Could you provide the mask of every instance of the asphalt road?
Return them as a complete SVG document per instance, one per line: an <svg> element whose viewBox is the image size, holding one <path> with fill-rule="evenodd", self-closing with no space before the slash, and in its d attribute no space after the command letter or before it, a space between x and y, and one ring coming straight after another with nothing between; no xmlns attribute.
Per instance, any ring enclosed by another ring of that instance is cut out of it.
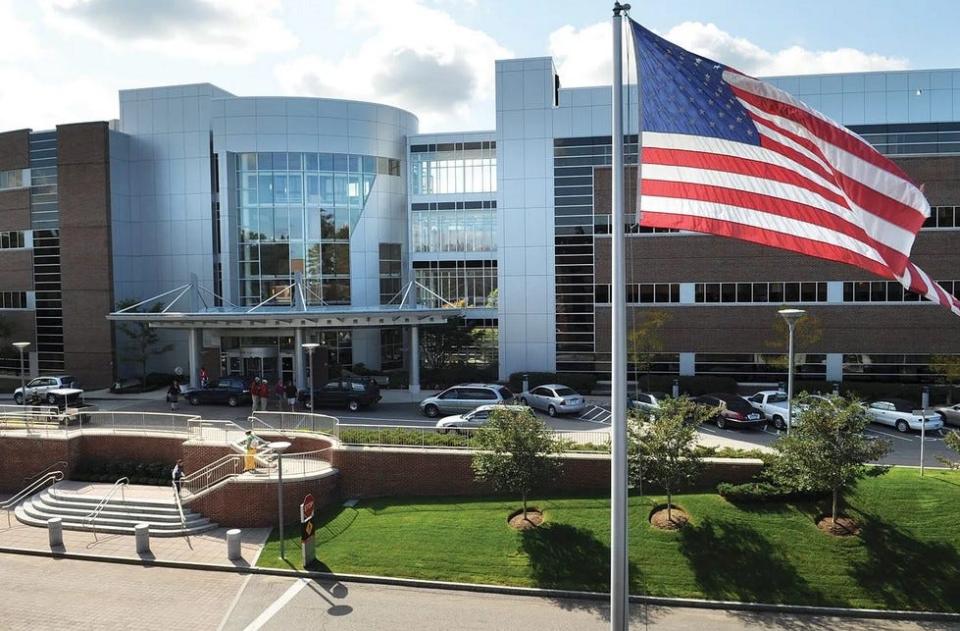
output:
<svg viewBox="0 0 960 631"><path fill-rule="evenodd" d="M507 628L591 631L609 628L606 602L554 599L344 583L220 572L136 566L5 554L0 557L0 628L16 631L91 630L139 630L244 631L303 629L446 631L450 629L496 631ZM878 620L766 614L632 605L631 628L676 631L699 628L715 631L829 629L860 631L944 631L958 627L940 623L883 622Z"/></svg>
<svg viewBox="0 0 960 631"><path fill-rule="evenodd" d="M434 427L436 420L423 417L415 403L381 403L375 406L354 412L343 410L318 410L337 417L345 424L366 425L389 425L413 427ZM767 430L729 428L721 430L711 425L704 425L700 431L702 444L721 446L725 445L749 449L754 447L769 448L780 434L771 426ZM867 430L868 435L892 442L892 451L879 463L919 466L921 437L918 432L902 434L891 428L874 424ZM569 416L553 418L538 412L548 425L559 430L592 432L609 428L609 411L602 406L591 406L578 417ZM180 412L198 414L205 418L244 421L250 413L250 409L211 405L191 406L182 402ZM924 465L934 467L943 466L938 457L958 459L957 455L946 447L940 433L931 433L924 439ZM131 401L106 400L97 402L100 409L169 412L169 405L161 401Z"/></svg>

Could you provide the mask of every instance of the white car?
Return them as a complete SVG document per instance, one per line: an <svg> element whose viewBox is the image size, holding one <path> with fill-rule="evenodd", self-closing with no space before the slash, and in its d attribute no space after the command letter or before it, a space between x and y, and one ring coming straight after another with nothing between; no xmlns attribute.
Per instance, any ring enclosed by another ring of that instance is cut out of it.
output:
<svg viewBox="0 0 960 631"><path fill-rule="evenodd" d="M789 421L791 427L796 426L798 420L793 419L788 409L787 396L783 391L768 390L757 392L746 400L779 430L785 430ZM806 406L798 404L795 399L793 412L798 414L804 410ZM830 402L827 397L820 395L808 395L808 399L815 399Z"/></svg>
<svg viewBox="0 0 960 631"><path fill-rule="evenodd" d="M34 400L39 400L53 406L57 403L57 397L50 394L50 390L63 389L75 389L79 384L75 377L67 375L60 375L58 376L45 376L34 378L25 385L26 394L24 396L24 388L17 388L14 392L14 400L17 405L22 405L25 399L28 403Z"/></svg>
<svg viewBox="0 0 960 631"><path fill-rule="evenodd" d="M938 431L943 428L943 418L934 410L924 411L919 409L914 403L901 399L888 398L869 403L865 409L873 422L888 425L894 427L901 433L905 433L911 430L920 431L922 426L926 431Z"/></svg>
<svg viewBox="0 0 960 631"><path fill-rule="evenodd" d="M562 414L581 413L585 408L585 401L583 397L571 388L560 384L547 384L533 388L526 392L521 393L520 398L521 403L546 412L552 417Z"/></svg>
<svg viewBox="0 0 960 631"><path fill-rule="evenodd" d="M530 413L529 408L525 406L515 405L490 404L480 406L469 412L463 414L447 416L437 421L436 428L439 433L444 434L452 431L458 433L466 433L462 430L476 429L486 424L490 417L492 411L499 409L505 409Z"/></svg>
<svg viewBox="0 0 960 631"><path fill-rule="evenodd" d="M660 407L660 402L668 397L667 394L659 392L648 392L646 393L639 393L630 399L628 407L631 409L637 409L649 412L656 412Z"/></svg>

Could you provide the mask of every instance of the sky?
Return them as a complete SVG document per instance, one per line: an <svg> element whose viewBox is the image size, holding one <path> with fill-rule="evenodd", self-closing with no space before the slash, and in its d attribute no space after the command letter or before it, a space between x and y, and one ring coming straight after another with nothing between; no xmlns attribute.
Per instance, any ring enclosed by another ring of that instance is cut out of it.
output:
<svg viewBox="0 0 960 631"><path fill-rule="evenodd" d="M494 60L503 58L553 56L564 87L610 83L610 0L515 1L451 0L0 0L0 129L47 129L61 123L117 118L119 89L208 81L237 95L293 95L370 100L403 107L419 115L421 132L494 128ZM633 18L678 44L747 73L762 76L895 69L960 68L960 45L955 33L960 16L960 3L953 0L861 0L788 2L780 0L696 0L646 2L631 12Z"/></svg>

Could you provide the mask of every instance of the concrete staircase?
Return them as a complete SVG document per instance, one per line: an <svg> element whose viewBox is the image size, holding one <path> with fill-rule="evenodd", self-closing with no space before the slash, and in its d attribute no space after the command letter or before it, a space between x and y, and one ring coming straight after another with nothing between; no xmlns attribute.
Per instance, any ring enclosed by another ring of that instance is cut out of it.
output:
<svg viewBox="0 0 960 631"><path fill-rule="evenodd" d="M23 501L15 510L16 517L22 523L46 528L48 519L58 517L62 519L63 528L67 530L92 531L114 534L134 534L134 526L141 523L149 524L151 536L168 537L194 535L217 528L217 524L189 509L184 509L185 524L181 522L180 514L172 498L168 501L129 498L124 500L118 494L106 502L93 523L86 519L97 507L103 497L61 492L54 486Z"/></svg>

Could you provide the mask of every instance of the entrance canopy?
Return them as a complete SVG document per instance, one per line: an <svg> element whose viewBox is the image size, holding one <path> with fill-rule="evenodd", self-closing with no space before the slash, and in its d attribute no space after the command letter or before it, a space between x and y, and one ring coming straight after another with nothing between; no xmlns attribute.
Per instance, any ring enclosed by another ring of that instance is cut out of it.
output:
<svg viewBox="0 0 960 631"><path fill-rule="evenodd" d="M309 289L298 276L294 282L257 305L251 307L235 305L198 284L195 276L190 283L111 313L107 316L107 320L123 322L148 322L150 327L178 329L268 329L335 328L414 326L445 323L451 317L464 315L463 308L458 308L419 283L411 282L388 304L376 306L364 306L308 304ZM442 301L443 307L418 306L413 299L418 287ZM142 311L138 309L164 303L160 311ZM163 299L174 296L167 305Z"/></svg>

